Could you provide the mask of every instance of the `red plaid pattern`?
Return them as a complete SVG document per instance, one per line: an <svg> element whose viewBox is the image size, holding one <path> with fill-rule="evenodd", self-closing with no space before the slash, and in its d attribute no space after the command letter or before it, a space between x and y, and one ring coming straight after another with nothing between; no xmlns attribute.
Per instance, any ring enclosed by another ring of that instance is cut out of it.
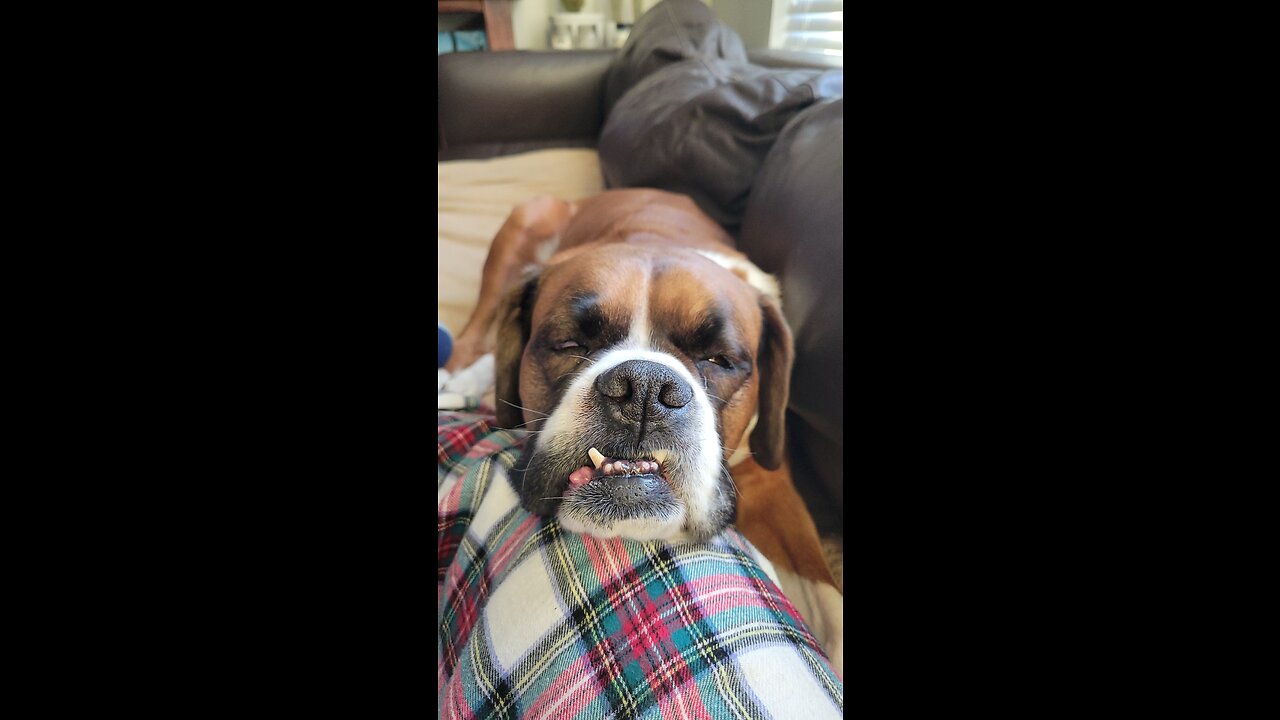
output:
<svg viewBox="0 0 1280 720"><path fill-rule="evenodd" d="M555 521L524 512L506 478L526 433L493 430L486 416L439 414L438 530L438 679L442 718L692 718L843 717L843 687L793 606L761 568L749 543L733 529L704 544L600 540L565 532Z"/></svg>

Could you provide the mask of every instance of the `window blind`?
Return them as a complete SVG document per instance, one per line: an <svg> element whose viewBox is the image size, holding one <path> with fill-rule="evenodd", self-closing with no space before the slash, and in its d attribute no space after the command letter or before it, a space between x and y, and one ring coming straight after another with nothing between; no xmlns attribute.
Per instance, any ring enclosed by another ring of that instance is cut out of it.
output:
<svg viewBox="0 0 1280 720"><path fill-rule="evenodd" d="M778 2L785 2L785 12L781 20L782 26L778 44L782 49L814 53L843 58L843 0L774 0Z"/></svg>

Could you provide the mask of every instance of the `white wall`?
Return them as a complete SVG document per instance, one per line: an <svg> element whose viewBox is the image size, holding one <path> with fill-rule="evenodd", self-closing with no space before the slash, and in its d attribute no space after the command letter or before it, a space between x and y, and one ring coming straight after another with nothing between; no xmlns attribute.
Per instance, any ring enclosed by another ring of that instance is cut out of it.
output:
<svg viewBox="0 0 1280 720"><path fill-rule="evenodd" d="M546 34L548 18L553 11L549 9L554 6L557 12L561 10L559 0L515 0L512 5L512 16L515 47L519 50L544 50L548 47Z"/></svg>
<svg viewBox="0 0 1280 720"><path fill-rule="evenodd" d="M770 28L773 0L715 0L709 3L718 18L740 35L745 47L748 51L764 49L769 46Z"/></svg>

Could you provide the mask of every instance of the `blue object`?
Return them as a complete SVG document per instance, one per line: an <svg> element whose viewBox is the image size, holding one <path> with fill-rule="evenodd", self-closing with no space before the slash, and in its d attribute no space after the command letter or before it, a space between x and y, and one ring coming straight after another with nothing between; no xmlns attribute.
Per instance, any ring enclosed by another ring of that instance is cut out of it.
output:
<svg viewBox="0 0 1280 720"><path fill-rule="evenodd" d="M438 323L438 368L443 368L451 355L453 341L450 333L443 325Z"/></svg>
<svg viewBox="0 0 1280 720"><path fill-rule="evenodd" d="M487 38L484 30L461 31L438 32L438 55L455 52L483 51L488 49Z"/></svg>
<svg viewBox="0 0 1280 720"><path fill-rule="evenodd" d="M484 30L475 30L471 31L454 31L454 41L457 52L482 51L487 50L487 38Z"/></svg>

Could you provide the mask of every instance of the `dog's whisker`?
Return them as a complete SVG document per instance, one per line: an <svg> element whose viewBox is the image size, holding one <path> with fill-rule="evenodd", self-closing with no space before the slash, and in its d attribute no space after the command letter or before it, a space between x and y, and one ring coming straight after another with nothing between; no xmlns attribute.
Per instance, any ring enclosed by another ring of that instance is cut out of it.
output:
<svg viewBox="0 0 1280 720"><path fill-rule="evenodd" d="M501 401L513 407L530 412L540 414L549 417L550 413L545 413L510 402L502 398Z"/></svg>
<svg viewBox="0 0 1280 720"><path fill-rule="evenodd" d="M720 464L725 473L729 475L732 480L733 475L730 468L725 460L721 458ZM735 498L740 496L735 482L728 483L731 493Z"/></svg>
<svg viewBox="0 0 1280 720"><path fill-rule="evenodd" d="M568 357L578 358L584 360L585 360L594 364L596 361L584 356L576 355L572 355Z"/></svg>
<svg viewBox="0 0 1280 720"><path fill-rule="evenodd" d="M556 382L567 376L574 375L580 375L583 371L575 369L567 372L561 375L556 378Z"/></svg>

